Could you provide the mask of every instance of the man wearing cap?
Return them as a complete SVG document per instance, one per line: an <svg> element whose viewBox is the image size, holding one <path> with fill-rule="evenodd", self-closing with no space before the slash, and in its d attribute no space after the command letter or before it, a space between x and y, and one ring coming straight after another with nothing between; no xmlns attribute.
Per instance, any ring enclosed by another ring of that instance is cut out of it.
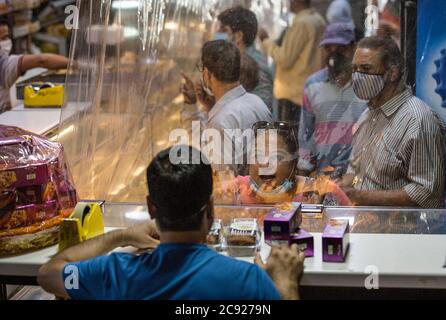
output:
<svg viewBox="0 0 446 320"><path fill-rule="evenodd" d="M352 9L349 1L345 0L333 0L327 10L326 18L329 24L336 23L340 23L349 24L350 28L354 28L354 25L352 13Z"/></svg>
<svg viewBox="0 0 446 320"><path fill-rule="evenodd" d="M302 173L307 175L315 171L319 174L329 168L337 176L342 175L346 172L352 148L353 127L366 108L366 102L358 98L354 93L351 80L351 65L356 46L354 29L349 24L336 23L328 25L322 41L320 45L323 49L326 67L309 78L305 86L299 133L300 157L299 168Z"/></svg>
<svg viewBox="0 0 446 320"><path fill-rule="evenodd" d="M0 113L8 110L11 108L10 95L10 89L21 75L25 74L29 70L35 68L44 68L52 70L64 69L68 67L69 59L63 56L52 54L28 55L10 55L12 48L12 41L9 37L9 31L8 27L4 25L0 25L0 108Z"/></svg>

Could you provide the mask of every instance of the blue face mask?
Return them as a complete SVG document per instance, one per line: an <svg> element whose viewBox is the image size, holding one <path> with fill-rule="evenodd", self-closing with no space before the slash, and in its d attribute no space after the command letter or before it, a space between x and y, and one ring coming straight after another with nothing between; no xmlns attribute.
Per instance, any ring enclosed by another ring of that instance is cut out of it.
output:
<svg viewBox="0 0 446 320"><path fill-rule="evenodd" d="M229 37L227 33L219 32L215 32L214 35L214 40L221 40L228 41L229 39Z"/></svg>

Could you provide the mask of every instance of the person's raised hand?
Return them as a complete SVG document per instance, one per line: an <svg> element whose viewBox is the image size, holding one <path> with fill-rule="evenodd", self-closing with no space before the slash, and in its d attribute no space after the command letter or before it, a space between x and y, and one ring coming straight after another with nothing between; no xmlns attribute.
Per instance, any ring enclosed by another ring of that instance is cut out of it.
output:
<svg viewBox="0 0 446 320"><path fill-rule="evenodd" d="M181 72L183 80L180 90L184 98L184 102L187 104L196 104L197 102L197 97L195 91L195 87L193 81L183 72Z"/></svg>
<svg viewBox="0 0 446 320"><path fill-rule="evenodd" d="M259 31L258 35L260 40L263 42L265 40L269 38L269 34L268 33L265 29L261 28Z"/></svg>

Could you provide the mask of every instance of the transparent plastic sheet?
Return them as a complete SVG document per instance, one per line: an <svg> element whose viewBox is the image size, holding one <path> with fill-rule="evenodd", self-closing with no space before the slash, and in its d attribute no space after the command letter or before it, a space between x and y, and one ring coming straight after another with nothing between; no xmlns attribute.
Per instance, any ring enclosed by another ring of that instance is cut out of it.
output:
<svg viewBox="0 0 446 320"><path fill-rule="evenodd" d="M221 204L255 205L272 204L283 201L301 201L305 203L322 203L327 206L342 206L361 205L360 200L349 199L343 189L355 189L361 191L416 189L409 195L416 205L431 208L444 206L441 194L444 190L443 168L444 164L444 142L437 137L444 134L440 124L432 133L439 144L431 144L427 150L415 160L400 155L414 152L406 143L408 135L395 126L386 130L386 119L377 116L368 103L371 98L359 98L352 85L352 74L355 70L361 74L377 74L383 77L383 86L388 85L390 71L383 67L378 51L360 64L370 64L375 67L367 71L361 68L353 70L352 65L357 47L345 45L360 39L365 35L391 39L401 50L406 59L406 67L402 67L401 87L396 88L402 93L415 83L409 78L413 72L409 59L417 50L408 39L413 32L413 26L406 20L406 29L402 31L401 14L410 7L402 1L379 1L369 0L352 3L353 17L363 16L359 23L352 20L356 25L356 30L351 32L352 36L346 36L345 28L331 28L321 40L330 39L322 49L325 63L323 69L309 75L303 89L302 111L299 126L299 151L298 172L292 180L297 186L292 194L282 193L278 195L277 191L286 186L287 181L274 177L276 187L271 188L268 177L262 182L253 183L253 176L234 177L237 173L226 170L215 174L216 188L215 201ZM426 75L430 90L425 95L434 96L436 102L429 105L438 115L442 115L443 110L438 111L441 104L444 49L438 47L434 60L431 50L439 45L429 39L429 27L438 26L437 37L440 33L439 20L429 21L429 11L418 12L418 19L424 19L424 40L428 40L425 48L418 47L419 52L428 51L431 61ZM350 184L341 188L339 182L347 173L355 176ZM270 198L258 193L256 183L270 188ZM429 140L422 140L425 128L420 128L418 144L429 145ZM341 9L350 2L339 0L333 2ZM330 17L346 25L344 16ZM363 91L372 90L374 84L369 81ZM395 174L405 181L405 185L398 182ZM422 179L417 178L427 172L431 175ZM425 113L434 123L439 124L437 120ZM441 10L442 5L436 3L437 8L432 10ZM417 174L409 171L418 167ZM409 126L402 120L400 126ZM396 141L393 136L398 134L400 138ZM424 109L420 103L417 108ZM422 166L430 169L420 170ZM429 0L423 6L428 7ZM336 10L340 14L344 10ZM377 90L375 96L382 91Z"/></svg>
<svg viewBox="0 0 446 320"><path fill-rule="evenodd" d="M218 13L237 4L249 7L256 13L261 27L283 29L287 11L287 1L216 1L201 0L177 1L83 1L77 1L80 12L79 29L74 33L71 56L73 61L67 80L67 102L63 109L59 140L64 143L81 197L85 199L102 199L118 202L144 202L146 193L145 169L152 158L161 150L172 144L168 134L175 129L185 129L189 134L192 130L191 123L199 113L196 108L184 105L179 92L182 71L196 79L200 76L195 70L202 44L213 37ZM358 120L367 108L366 102L356 97L350 84L338 85L330 72L346 71L349 61L345 64L327 68L310 76L304 89L303 114L299 135L299 159L295 181L300 191L291 196L274 197L266 201L254 195L249 201L243 201L243 185L250 192L250 175L237 176L235 172L216 172L217 203L244 205L269 204L286 200L292 200L331 205L350 205L351 203L336 182L346 171ZM385 1L366 0L351 2L356 36L375 35L390 37L398 43L402 39L400 1ZM330 1L315 1L314 6L323 17ZM338 58L326 55L326 67ZM415 48L408 46L403 51L414 52Z"/></svg>
<svg viewBox="0 0 446 320"><path fill-rule="evenodd" d="M71 55L74 62L67 80L68 89L67 104L63 109L60 139L65 145L82 198L143 202L146 194L145 169L155 154L169 145L169 131L183 127L181 114L183 106L179 91L182 70L191 74L197 61L206 30L206 4L201 1L139 1L137 6L126 8L126 2L108 1L83 1L77 1L80 12L80 28L75 32Z"/></svg>
<svg viewBox="0 0 446 320"><path fill-rule="evenodd" d="M79 11L79 29L74 31L71 49L72 64L68 72L66 90L66 103L62 110L59 140L65 147L76 184L81 198L125 202L144 202L147 192L145 172L150 161L158 152L172 144L169 140L169 133L175 129L184 129L191 133L191 120L197 120L197 109L184 105L180 94L181 70L199 80L199 74L194 71L200 57L201 47L205 41L212 38L212 28L218 13L232 5L231 1L221 0L161 0L117 1L105 0L99 1L79 0L77 4Z"/></svg>
<svg viewBox="0 0 446 320"><path fill-rule="evenodd" d="M335 181L346 173L351 150L354 126L367 107L366 103L355 96L351 83L347 80L341 85L336 78L351 78L351 60L354 53L354 46L351 46L350 55L345 61L340 61L330 53L331 47L326 50L322 49L325 60L324 69L313 74L309 72L307 83L303 89L304 95L301 119L297 136L297 148L299 152L299 159L292 166L284 164L289 172L286 179L275 176L272 183L270 176L264 181L251 175L256 169L256 164L250 165L247 174L238 177L236 170L227 170L215 173L214 178L215 201L220 204L254 205L259 204L273 204L285 201L301 201L307 203L323 203L330 206L340 205L347 206L353 204ZM322 15L325 13L330 1L314 2L315 9ZM353 6L353 15L363 14L365 7L371 1L362 1L364 6ZM350 27L352 34L351 43L355 40L354 23L351 19ZM364 34L364 20L363 19L358 26ZM284 20L282 15L281 19L276 19L276 25L280 25ZM342 37L342 31L330 37ZM381 28L368 31L378 34ZM286 9L286 3L280 3L282 10ZM252 4L251 8L255 8L260 1ZM334 1L344 5L348 1ZM280 192L280 189L287 189L287 192ZM339 20L345 17L333 17ZM334 61L336 65L329 65ZM284 150L285 154L290 151ZM340 12L344 11L342 6Z"/></svg>
<svg viewBox="0 0 446 320"><path fill-rule="evenodd" d="M70 173L65 160L62 144L50 141L45 138L14 127L0 126L0 255L17 253L27 250L44 247L57 241L57 227L61 219L69 215L77 203L77 196Z"/></svg>

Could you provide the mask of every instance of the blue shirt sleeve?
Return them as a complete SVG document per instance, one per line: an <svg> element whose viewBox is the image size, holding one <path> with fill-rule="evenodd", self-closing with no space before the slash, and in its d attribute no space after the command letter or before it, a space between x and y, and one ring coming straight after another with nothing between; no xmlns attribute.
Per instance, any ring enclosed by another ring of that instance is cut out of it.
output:
<svg viewBox="0 0 446 320"><path fill-rule="evenodd" d="M119 299L121 295L122 291L119 285L119 273L122 273L128 259L126 255L118 254L113 254L109 256L104 256L85 261L77 262L66 265L63 271L63 278L68 295L74 300L98 300Z"/></svg>

